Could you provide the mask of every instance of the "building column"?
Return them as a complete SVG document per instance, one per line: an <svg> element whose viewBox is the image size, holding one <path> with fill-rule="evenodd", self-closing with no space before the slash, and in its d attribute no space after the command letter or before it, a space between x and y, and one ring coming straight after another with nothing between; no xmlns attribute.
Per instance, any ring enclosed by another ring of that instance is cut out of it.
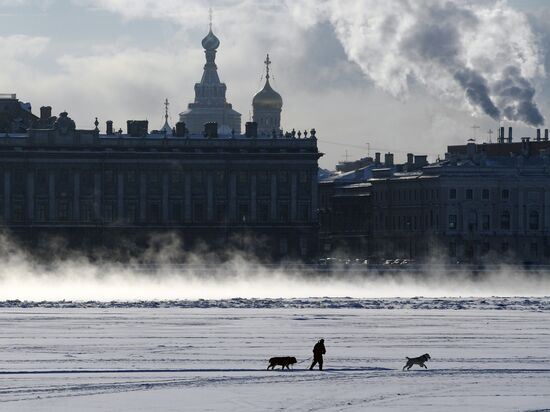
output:
<svg viewBox="0 0 550 412"><path fill-rule="evenodd" d="M34 171L28 171L27 176L27 185L26 183L27 188L26 192L27 200L26 199L27 207L27 217L29 222L32 222L34 219Z"/></svg>
<svg viewBox="0 0 550 412"><path fill-rule="evenodd" d="M230 172L229 179L229 222L235 222L237 218L236 201L237 203L236 194L236 172Z"/></svg>
<svg viewBox="0 0 550 412"><path fill-rule="evenodd" d="M117 218L119 221L123 221L124 217L124 173L123 171L119 171L117 175Z"/></svg>
<svg viewBox="0 0 550 412"><path fill-rule="evenodd" d="M57 216L56 215L56 207L55 184L55 172L51 171L50 171L48 175L48 181L49 207L49 217L48 215L50 221L55 221Z"/></svg>
<svg viewBox="0 0 550 412"><path fill-rule="evenodd" d="M549 191L548 189L544 191L544 230L546 231L550 230L550 189Z"/></svg>
<svg viewBox="0 0 550 412"><path fill-rule="evenodd" d="M5 221L9 222L11 218L11 173L8 169L4 173L4 217Z"/></svg>
<svg viewBox="0 0 550 412"><path fill-rule="evenodd" d="M256 172L252 172L251 174L250 201L250 218L251 222L256 222L257 220L257 177Z"/></svg>
<svg viewBox="0 0 550 412"><path fill-rule="evenodd" d="M190 223L191 221L191 177L190 172L185 172L184 179L184 190L185 194L184 201L184 214L185 222Z"/></svg>
<svg viewBox="0 0 550 412"><path fill-rule="evenodd" d="M207 186L207 221L211 223L214 219L214 198L213 177L212 172L207 172L206 180Z"/></svg>
<svg viewBox="0 0 550 412"><path fill-rule="evenodd" d="M80 174L79 172L75 172L73 186L74 184L73 205L73 220L77 222L80 220Z"/></svg>
<svg viewBox="0 0 550 412"><path fill-rule="evenodd" d="M139 218L140 222L145 222L146 220L146 189L147 191L146 182L146 172L141 171L140 176L140 191L139 210L140 208L139 214Z"/></svg>
<svg viewBox="0 0 550 412"><path fill-rule="evenodd" d="M278 173L274 172L271 175L271 205L270 210L271 218L272 222L277 220L277 174Z"/></svg>
<svg viewBox="0 0 550 412"><path fill-rule="evenodd" d="M318 203L319 199L318 198L318 175L316 169L311 175L311 215L310 219L313 223L318 221Z"/></svg>
<svg viewBox="0 0 550 412"><path fill-rule="evenodd" d="M162 174L162 223L167 224L169 219L168 220L169 214L169 177L168 172L164 171Z"/></svg>
<svg viewBox="0 0 550 412"><path fill-rule="evenodd" d="M101 177L102 177L100 172L94 172L94 197L93 199L94 217L96 220L100 220L102 216L101 209L102 188L101 185Z"/></svg>
<svg viewBox="0 0 550 412"><path fill-rule="evenodd" d="M291 180L290 207L290 220L291 222L296 221L297 217L297 172L293 171L290 176Z"/></svg>

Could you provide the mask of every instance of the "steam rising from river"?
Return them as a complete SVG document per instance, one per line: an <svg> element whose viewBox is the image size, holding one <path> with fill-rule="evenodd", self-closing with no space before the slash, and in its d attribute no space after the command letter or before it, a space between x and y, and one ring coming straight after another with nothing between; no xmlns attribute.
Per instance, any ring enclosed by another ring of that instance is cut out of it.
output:
<svg viewBox="0 0 550 412"><path fill-rule="evenodd" d="M358 298L401 297L423 296L427 297L488 296L550 296L550 273L527 273L510 266L495 267L490 273L475 276L469 273L448 272L435 262L425 273L401 271L384 275L338 269L321 273L301 267L269 266L256 263L250 258L236 253L224 263L212 264L212 257L203 252L186 255L187 265L178 265L173 263L181 258L177 242L169 242L163 247L155 246L156 263L152 265L144 265L133 262L125 264L109 262L105 259L94 262L82 256L60 256L47 264L39 263L4 238L0 243L3 252L0 256L0 300L56 301L61 300L93 300L104 301L200 299L257 298L353 297ZM143 256L151 255L153 251L147 251Z"/></svg>

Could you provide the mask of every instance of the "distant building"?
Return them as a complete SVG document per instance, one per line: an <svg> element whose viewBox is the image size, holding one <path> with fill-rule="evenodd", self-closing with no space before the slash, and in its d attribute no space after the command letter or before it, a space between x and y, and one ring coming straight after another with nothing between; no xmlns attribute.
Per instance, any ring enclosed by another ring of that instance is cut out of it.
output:
<svg viewBox="0 0 550 412"><path fill-rule="evenodd" d="M0 94L0 133L17 133L26 131L37 120L36 116L32 114L30 103L23 103L18 100L16 94Z"/></svg>
<svg viewBox="0 0 550 412"><path fill-rule="evenodd" d="M196 98L173 129L168 122L168 100L166 104L165 124L159 130L150 132L147 120L128 120L127 131L115 130L112 121L107 121L105 133L100 132L98 119L93 130L80 130L66 112L52 116L50 107L42 107L39 119L12 97L0 104L0 117L6 126L0 133L0 221L13 235L38 246L44 236L61 236L77 247L103 247L106 251L130 249L137 244L145 246L152 233L175 233L183 240L183 246L190 249L201 244L215 250L245 249L267 258L310 258L316 255L318 240L318 160L319 156L315 129L296 138L296 133L258 134L263 129L253 122L246 123L246 134L240 134L240 116L225 100L225 85L219 82L214 59L219 42L211 30L203 42L207 60L202 80L195 87ZM274 106L268 107L268 98L256 100L256 115L263 119ZM278 107L278 116L272 124L280 127L281 103Z"/></svg>
<svg viewBox="0 0 550 412"><path fill-rule="evenodd" d="M253 106L253 120L258 126L258 132L260 136L269 137L281 134L281 115L283 103L282 96L272 88L269 81L270 77L269 70L269 66L271 62L268 54L265 62L266 66L266 79L264 87L254 96L252 104Z"/></svg>
<svg viewBox="0 0 550 412"><path fill-rule="evenodd" d="M231 104L226 101L226 85L220 81L215 62L216 53L220 43L219 39L214 35L210 26L210 31L202 41L202 45L205 50L206 63L200 83L196 83L194 88L195 92L195 97L194 102L188 105L188 109L180 114L180 121L185 123L189 133L192 135L201 135L204 131L203 125L208 122L215 122L218 126L218 134L222 135L241 134L241 114L234 110Z"/></svg>
<svg viewBox="0 0 550 412"><path fill-rule="evenodd" d="M397 166L387 162L371 169L372 176L337 186L324 181L320 183L321 251L338 250L344 229L354 229L341 216L350 216L350 211L337 200L345 192L364 208L363 214L371 225L365 231L368 240L363 242L360 250L352 250L355 256L372 258L380 260L402 258L421 260L436 257L448 262L493 263L510 261L528 263L550 263L550 141L537 130L537 140L525 138L515 144L510 138L505 140L502 129L497 143L477 144L471 141L462 146L449 146L445 159L428 164L425 156L409 155L406 163ZM359 185L365 189L354 193L352 188ZM354 176L355 171L340 176ZM362 222L358 221L356 227L362 227Z"/></svg>

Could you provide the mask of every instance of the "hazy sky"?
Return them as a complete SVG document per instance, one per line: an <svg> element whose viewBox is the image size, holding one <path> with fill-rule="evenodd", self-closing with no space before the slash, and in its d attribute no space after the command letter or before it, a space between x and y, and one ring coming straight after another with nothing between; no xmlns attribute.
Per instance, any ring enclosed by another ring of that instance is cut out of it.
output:
<svg viewBox="0 0 550 412"><path fill-rule="evenodd" d="M347 154L353 159L366 155L368 141L372 155L376 151L395 151L400 159L407 152L431 154L431 158L444 153L447 145L465 142L475 131L478 141L487 140L489 128L496 132L499 123L515 126L515 138L536 134L526 123L539 124L550 112L550 85L545 75L550 71L550 0L493 1L395 0L160 0L0 0L0 93L17 93L20 100L32 102L35 114L41 105L51 105L55 114L66 109L80 128L92 128L96 115L102 123L111 118L117 127L125 127L125 120L147 118L152 129L163 126L163 100L169 98L172 125L194 96L193 85L200 79L204 62L201 40L208 31L208 6L214 7L214 31L222 42L216 59L221 80L227 84L227 99L243 116L243 123L248 120L253 94L260 89L265 53L270 52L274 77L273 86L284 98L282 125L285 130L317 128L320 148L325 154L320 165L331 168Z"/></svg>

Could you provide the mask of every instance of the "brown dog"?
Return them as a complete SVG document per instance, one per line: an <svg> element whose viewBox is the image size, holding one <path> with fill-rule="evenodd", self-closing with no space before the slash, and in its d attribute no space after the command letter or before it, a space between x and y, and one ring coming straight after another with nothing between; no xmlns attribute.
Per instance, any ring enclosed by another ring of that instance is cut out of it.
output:
<svg viewBox="0 0 550 412"><path fill-rule="evenodd" d="M427 367L425 364L425 362L432 358L427 353L423 355L415 358L412 358L406 357L407 361L406 365L403 368L404 371L406 367L408 371L414 364L416 364L427 369Z"/></svg>
<svg viewBox="0 0 550 412"><path fill-rule="evenodd" d="M269 364L267 368L269 371L270 367L273 370L276 365L281 365L281 369L285 368L290 369L289 366L294 364L298 362L297 361L295 357L285 356L287 357L273 357L269 359Z"/></svg>

